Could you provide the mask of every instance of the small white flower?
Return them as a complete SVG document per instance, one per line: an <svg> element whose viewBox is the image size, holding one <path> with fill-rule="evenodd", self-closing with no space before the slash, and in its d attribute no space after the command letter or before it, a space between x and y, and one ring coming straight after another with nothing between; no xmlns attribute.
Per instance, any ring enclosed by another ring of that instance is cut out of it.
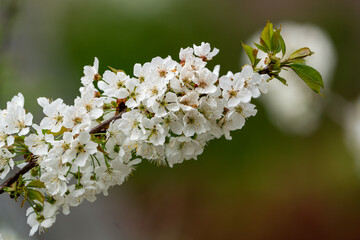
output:
<svg viewBox="0 0 360 240"><path fill-rule="evenodd" d="M5 133L4 130L0 130L0 148L4 146L4 145L11 146L14 142L14 137L10 135Z"/></svg>
<svg viewBox="0 0 360 240"><path fill-rule="evenodd" d="M71 152L71 144L74 140L72 133L66 131L63 135L63 140L49 141L52 145L52 147L47 155L47 157L48 161L52 161L53 159L57 159L59 158L63 164L69 162L73 160L73 156Z"/></svg>
<svg viewBox="0 0 360 240"><path fill-rule="evenodd" d="M67 128L71 128L74 134L78 133L81 131L85 131L89 129L91 125L91 121L90 116L87 111L84 107L79 107L71 106L66 109L64 116L64 120L63 125Z"/></svg>
<svg viewBox="0 0 360 240"><path fill-rule="evenodd" d="M103 77L103 81L98 82L98 87L102 90L103 90L105 95L109 97L122 98L126 98L129 94L127 90L126 91L126 86L127 80L128 82L130 78L123 72L117 72L116 74L113 72L108 70L104 73Z"/></svg>
<svg viewBox="0 0 360 240"><path fill-rule="evenodd" d="M188 111L194 108L197 108L199 104L199 93L194 91L190 91L185 95L181 97L179 101L180 105L180 106L183 110Z"/></svg>
<svg viewBox="0 0 360 240"><path fill-rule="evenodd" d="M248 103L240 103L240 104L228 112L226 116L225 117L225 122L223 126L224 133L226 138L230 140L231 139L230 135L230 131L240 129L244 126L246 118L250 117L251 116L255 116L257 112L256 108L255 110L255 105Z"/></svg>
<svg viewBox="0 0 360 240"><path fill-rule="evenodd" d="M180 135L181 135L184 127L183 120L183 114L178 112L177 114L172 113L174 112L169 112L164 118L163 116L163 120L165 128L168 128L168 131L170 131L175 134Z"/></svg>
<svg viewBox="0 0 360 240"><path fill-rule="evenodd" d="M90 141L91 137L89 133L85 132L81 132L77 138L71 143L71 150L69 154L74 159L74 165L80 167L81 167L85 166L86 162L90 156L91 155L96 153L97 151L97 147L98 145L94 142Z"/></svg>
<svg viewBox="0 0 360 240"><path fill-rule="evenodd" d="M144 101L147 107L152 107L155 103L157 99L162 98L165 93L166 89L167 86L165 81L160 81L156 80L152 79L154 80L147 80L144 84L143 83L139 89L144 95Z"/></svg>
<svg viewBox="0 0 360 240"><path fill-rule="evenodd" d="M195 57L194 56L193 54L194 52L193 48L188 47L184 49L182 47L180 50L179 57L181 61L180 62L180 63L184 63L188 60Z"/></svg>
<svg viewBox="0 0 360 240"><path fill-rule="evenodd" d="M97 58L95 57L93 66L85 66L84 69L84 75L81 79L81 81L84 86L88 86L89 85L96 79L98 74L99 62Z"/></svg>
<svg viewBox="0 0 360 240"><path fill-rule="evenodd" d="M140 82L139 80L135 78L132 78L126 82L126 87L129 93L128 94L128 98L125 104L126 106L130 108L134 108L137 107L144 98L145 97L143 92L139 90L141 87L139 89Z"/></svg>
<svg viewBox="0 0 360 240"><path fill-rule="evenodd" d="M10 170L14 168L14 164L13 157L15 157L15 154L13 154L6 149L4 148L0 148L0 178L3 179L4 179L9 172Z"/></svg>
<svg viewBox="0 0 360 240"><path fill-rule="evenodd" d="M216 120L221 118L224 110L225 103L224 99L221 99L212 97L206 98L207 97L203 97L200 99L199 112L200 112L209 120Z"/></svg>
<svg viewBox="0 0 360 240"><path fill-rule="evenodd" d="M33 117L31 113L26 113L25 109L23 108L24 106L24 99L23 95L19 93L18 95L14 97L13 97L12 101L7 103L7 112L6 116L4 120L7 127L5 129L5 133L8 134L14 134L16 133L21 136L27 134L30 130L29 126L31 126Z"/></svg>
<svg viewBox="0 0 360 240"><path fill-rule="evenodd" d="M40 124L40 126L44 129L48 129L55 133L59 132L61 129L63 125L64 117L64 112L66 109L66 105L64 104L62 99L57 99L54 101L50 103L49 99L43 98L38 98L38 104L43 107L43 111L44 113L47 117L43 118Z"/></svg>
<svg viewBox="0 0 360 240"><path fill-rule="evenodd" d="M104 102L104 99L96 97L95 96L95 88L92 86L88 86L90 87L83 88L81 93L81 97L77 97L74 102L74 106L77 108L85 108L91 119L96 119L100 117L103 113L102 107Z"/></svg>
<svg viewBox="0 0 360 240"><path fill-rule="evenodd" d="M184 159L187 160L192 159L196 159L197 156L203 152L203 148L198 141L185 137L178 137L176 138L171 138L169 144L167 144L166 152L167 160L169 164L170 168L171 166L172 168L173 164L182 163Z"/></svg>
<svg viewBox="0 0 360 240"><path fill-rule="evenodd" d="M201 70L197 77L195 77L194 81L196 85L196 91L201 94L210 94L216 92L217 88L214 84L217 80L217 75L207 69L202 69L204 70Z"/></svg>
<svg viewBox="0 0 360 240"><path fill-rule="evenodd" d="M249 102L251 99L251 92L247 89L245 87L245 80L242 75L238 73L234 75L232 73L228 73L228 75L220 78L219 83L220 86L223 90L222 95L227 102L227 107L233 107L237 105L241 102Z"/></svg>
<svg viewBox="0 0 360 240"><path fill-rule="evenodd" d="M168 58L163 59L159 57L156 57L152 59L151 64L151 75L154 79L154 80L167 82L174 77L174 71L177 65L177 63L176 62L172 60L170 56L166 57Z"/></svg>
<svg viewBox="0 0 360 240"><path fill-rule="evenodd" d="M144 83L147 78L148 75L149 77L151 67L151 63L145 63L142 67L141 64L136 64L134 65L134 69L133 71L135 76L139 79L140 83Z"/></svg>
<svg viewBox="0 0 360 240"><path fill-rule="evenodd" d="M184 127L183 132L186 137L190 137L194 135L194 134L198 134L203 133L209 130L209 125L207 121L204 116L195 109L192 109L187 112L186 113L183 119L184 121Z"/></svg>
<svg viewBox="0 0 360 240"><path fill-rule="evenodd" d="M167 92L164 98L160 99L159 99L153 103L152 108L152 109L157 117L162 117L166 115L169 111L175 112L179 110L180 109L178 101L177 96L176 94L171 92Z"/></svg>
<svg viewBox="0 0 360 240"><path fill-rule="evenodd" d="M129 136L130 140L140 140L144 138L145 130L142 125L141 123L143 118L143 116L139 111L135 110L131 111L123 114L122 117L119 127L123 132Z"/></svg>
<svg viewBox="0 0 360 240"><path fill-rule="evenodd" d="M244 81L244 88L248 89L251 92L252 96L252 97L256 98L260 96L261 92L260 93L259 85L263 83L263 79L259 73L255 73L250 65L245 65L239 75L240 79L243 79Z"/></svg>
<svg viewBox="0 0 360 240"><path fill-rule="evenodd" d="M54 140L53 135L46 134L44 135L41 127L35 124L34 123L33 127L37 132L37 134L31 134L25 138L24 142L28 147L31 152L35 155L42 156L47 154L48 152L49 146L48 142L50 142Z"/></svg>
<svg viewBox="0 0 360 240"><path fill-rule="evenodd" d="M44 230L51 227L55 221L56 219L56 211L57 209L55 205L52 205L46 202L45 201L42 212L41 211L39 215L38 216L31 206L29 209L28 207L26 215L28 216L27 222L30 226L31 227L30 236L33 236L38 229L40 233L46 231Z"/></svg>
<svg viewBox="0 0 360 240"><path fill-rule="evenodd" d="M149 142L155 145L156 146L164 144L167 133L164 129L160 124L162 121L162 119L160 118L155 117L151 119L143 119L142 122L145 129L147 129L147 133L146 134Z"/></svg>
<svg viewBox="0 0 360 240"><path fill-rule="evenodd" d="M41 175L40 181L43 182L46 188L52 196L58 194L61 196L63 196L67 190L67 185L68 181L65 177L64 175L66 174L67 169L65 168L64 167L62 172L58 170L52 169L50 170L52 171L47 171Z"/></svg>
<svg viewBox="0 0 360 240"><path fill-rule="evenodd" d="M164 145L158 145L156 146L150 143L142 143L139 147L137 151L137 155L141 156L141 157L146 159L157 164L158 165L166 165L165 156L165 149Z"/></svg>
<svg viewBox="0 0 360 240"><path fill-rule="evenodd" d="M211 48L209 43L206 43L202 42L200 46L196 46L196 45L193 46L194 48L195 55L199 56L201 58L205 61L210 60L215 56L218 54L219 50L216 48L213 49L213 51L211 51Z"/></svg>

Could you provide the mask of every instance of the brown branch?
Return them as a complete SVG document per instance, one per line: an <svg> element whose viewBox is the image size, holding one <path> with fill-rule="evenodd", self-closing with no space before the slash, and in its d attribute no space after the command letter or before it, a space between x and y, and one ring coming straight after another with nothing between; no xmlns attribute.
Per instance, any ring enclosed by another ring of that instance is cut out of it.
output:
<svg viewBox="0 0 360 240"><path fill-rule="evenodd" d="M16 182L18 178L22 175L26 173L37 165L36 159L34 158L32 158L28 164L17 172L17 173L8 179L1 185L0 193L1 195L4 191L3 189L10 186L15 182Z"/></svg>
<svg viewBox="0 0 360 240"><path fill-rule="evenodd" d="M89 133L92 134L104 132L106 131L106 129L111 122L122 117L122 114L126 111L124 110L122 111L116 115L109 119L103 122L91 129Z"/></svg>
<svg viewBox="0 0 360 240"><path fill-rule="evenodd" d="M267 66L263 69L258 72L260 74L270 74L271 72L269 65L270 66L269 64L268 66Z"/></svg>
<svg viewBox="0 0 360 240"><path fill-rule="evenodd" d="M11 186L14 182L16 182L18 178L22 175L26 173L36 166L37 166L36 158L32 158L28 164L24 167L21 169L11 177L6 180L1 186L0 190L0 194L4 193L4 188L7 187ZM92 134L100 133L101 132L105 132L109 124L113 121L117 119L121 118L122 114L126 111L126 106L122 103L119 107L119 112L118 114L103 122L91 129L89 133Z"/></svg>

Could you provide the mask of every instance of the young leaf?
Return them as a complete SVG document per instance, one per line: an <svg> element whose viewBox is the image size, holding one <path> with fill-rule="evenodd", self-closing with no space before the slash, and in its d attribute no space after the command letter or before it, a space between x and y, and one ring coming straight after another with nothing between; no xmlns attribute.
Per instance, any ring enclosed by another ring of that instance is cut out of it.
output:
<svg viewBox="0 0 360 240"><path fill-rule="evenodd" d="M306 64L306 60L301 58L297 58L299 59L293 59L289 61L288 62L292 64L296 64L294 63L301 64Z"/></svg>
<svg viewBox="0 0 360 240"><path fill-rule="evenodd" d="M324 88L322 77L321 75L318 71L311 67L307 65L299 63L293 63L295 64L290 64L288 65L304 82L314 91L319 94L320 94L320 88Z"/></svg>
<svg viewBox="0 0 360 240"><path fill-rule="evenodd" d="M255 43L254 43L257 48L266 53L268 52L268 50L259 44Z"/></svg>
<svg viewBox="0 0 360 240"><path fill-rule="evenodd" d="M44 183L39 180L34 180L30 182L27 186L28 187L42 188L46 188L45 187Z"/></svg>
<svg viewBox="0 0 360 240"><path fill-rule="evenodd" d="M276 30L273 35L271 42L272 42L272 49L274 53L275 54L279 53L281 50L281 46L279 34L278 30Z"/></svg>
<svg viewBox="0 0 360 240"><path fill-rule="evenodd" d="M263 45L265 47L261 42L262 39L263 41L271 52L272 48L272 39L274 32L273 28L273 24L268 21L263 31L262 32L260 41L261 45Z"/></svg>
<svg viewBox="0 0 360 240"><path fill-rule="evenodd" d="M282 83L287 86L288 85L286 79L283 78L278 75L275 77L277 79Z"/></svg>
<svg viewBox="0 0 360 240"><path fill-rule="evenodd" d="M254 64L255 60L255 58L253 54L253 50L256 50L254 49L250 46L248 45L244 45L246 44L242 43L242 46L244 49L251 62L252 66Z"/></svg>
<svg viewBox="0 0 360 240"><path fill-rule="evenodd" d="M261 37L260 40L260 45L263 46L264 49L266 49L265 51L267 54L270 50L271 52L271 49L269 45L268 46L268 42L267 44Z"/></svg>
<svg viewBox="0 0 360 240"><path fill-rule="evenodd" d="M290 59L304 58L311 55L312 54L311 50L307 47L302 48L297 50L293 53L291 55L289 59Z"/></svg>
<svg viewBox="0 0 360 240"><path fill-rule="evenodd" d="M260 58L256 58L254 63L254 67L256 67L261 60Z"/></svg>
<svg viewBox="0 0 360 240"><path fill-rule="evenodd" d="M43 194L40 192L36 190L30 189L28 189L28 192L27 197L32 200L38 200L39 202L43 204L44 203L44 199L45 199Z"/></svg>
<svg viewBox="0 0 360 240"><path fill-rule="evenodd" d="M258 51L258 49L254 49L253 48L252 53L254 60L254 64L256 62ZM255 66L256 66L256 65L255 64Z"/></svg>
<svg viewBox="0 0 360 240"><path fill-rule="evenodd" d="M280 33L280 29L279 31L279 36L281 48L282 54L284 56L286 52L286 46L283 38Z"/></svg>

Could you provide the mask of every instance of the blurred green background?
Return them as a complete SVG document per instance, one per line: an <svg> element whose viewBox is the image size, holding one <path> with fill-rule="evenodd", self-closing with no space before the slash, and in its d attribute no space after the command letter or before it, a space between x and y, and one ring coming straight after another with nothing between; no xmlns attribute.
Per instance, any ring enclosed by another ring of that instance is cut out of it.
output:
<svg viewBox="0 0 360 240"><path fill-rule="evenodd" d="M232 142L224 139L211 141L197 161L187 161L171 169L144 163L139 166L133 176L122 186L112 189L109 196L73 209L70 216L59 215L57 222L48 232L36 239L231 239L258 240L297 239L360 239L360 178L352 156L344 144L343 128L324 115L320 126L312 135L299 137L284 133L271 125L261 104L257 101L258 114L250 119L242 130L234 132ZM69 105L77 95L84 65L92 64L95 56L100 59L100 73L110 66L132 73L134 63L143 63L157 56L178 58L179 49L206 41L221 51L211 64L221 64L221 75L229 71L240 71L241 41L245 41L269 20L275 23L287 20L318 25L328 33L335 45L338 57L332 89L350 102L360 95L359 75L357 71L360 31L360 2L353 0L252 1L232 0L101 0L53 0L0 0L1 11L5 11L11 2L17 2L17 10L12 23L7 25L1 20L3 26L11 26L10 31L1 34L4 47L0 53L0 108L14 95L22 91L26 100L26 108L34 114L37 122L42 116L41 109L36 103L36 97L63 98ZM14 209L0 214L0 225L10 227L24 239L29 229L26 225L25 209L19 210L19 206L4 195L0 197L1 208Z"/></svg>

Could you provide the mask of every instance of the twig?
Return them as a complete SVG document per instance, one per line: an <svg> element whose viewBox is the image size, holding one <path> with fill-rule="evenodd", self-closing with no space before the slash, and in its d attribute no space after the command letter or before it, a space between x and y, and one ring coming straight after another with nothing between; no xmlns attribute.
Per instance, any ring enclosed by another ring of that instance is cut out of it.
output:
<svg viewBox="0 0 360 240"><path fill-rule="evenodd" d="M91 134L100 133L106 131L106 127L113 121L122 117L122 115L125 111L126 109L125 105L121 106L120 107L120 112L116 115L109 119L103 122L91 129L89 133Z"/></svg>
<svg viewBox="0 0 360 240"><path fill-rule="evenodd" d="M36 159L34 158L32 158L28 164L17 172L17 173L8 179L1 185L0 193L1 195L4 191L3 189L10 186L15 182L16 182L18 178L22 175L26 173L37 165Z"/></svg>

